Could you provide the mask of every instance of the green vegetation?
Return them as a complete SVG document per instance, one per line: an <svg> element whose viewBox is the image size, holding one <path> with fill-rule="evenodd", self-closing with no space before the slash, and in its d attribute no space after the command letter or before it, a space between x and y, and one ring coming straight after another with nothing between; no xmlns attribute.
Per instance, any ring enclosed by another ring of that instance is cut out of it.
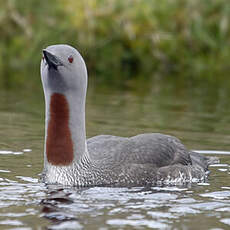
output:
<svg viewBox="0 0 230 230"><path fill-rule="evenodd" d="M61 43L67 43L77 47L86 60L90 76L94 76L101 81L109 83L124 82L139 78L146 79L157 76L161 78L165 76L188 79L193 81L203 79L207 80L222 81L228 77L230 66L230 0L224 0L125 0L77 0L52 0L48 1L34 0L0 0L0 85L4 87L32 85L36 86L39 82L39 65L41 57L41 50L50 44Z"/></svg>

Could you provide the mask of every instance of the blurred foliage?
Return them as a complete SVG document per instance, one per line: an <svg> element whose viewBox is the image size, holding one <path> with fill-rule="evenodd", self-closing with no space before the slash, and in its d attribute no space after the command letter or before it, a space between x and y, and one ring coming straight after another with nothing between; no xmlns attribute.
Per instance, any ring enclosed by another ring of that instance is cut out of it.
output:
<svg viewBox="0 0 230 230"><path fill-rule="evenodd" d="M125 82L131 79L139 79L146 80L155 76L162 78L166 76L188 79L193 81L202 79L220 81L228 77L230 66L229 62L230 58L230 0L224 0L125 0L52 0L48 1L34 0L0 0L0 85L7 87L14 85L25 86L37 85L39 81L39 68L42 49L51 44L62 43L67 43L76 47L82 54L87 64L90 76L94 76L103 82L111 83L118 82Z"/></svg>

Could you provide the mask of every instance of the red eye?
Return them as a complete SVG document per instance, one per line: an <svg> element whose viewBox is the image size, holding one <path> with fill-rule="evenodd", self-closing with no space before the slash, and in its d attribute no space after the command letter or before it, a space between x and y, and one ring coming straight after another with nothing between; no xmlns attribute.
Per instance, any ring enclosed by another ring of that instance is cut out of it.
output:
<svg viewBox="0 0 230 230"><path fill-rule="evenodd" d="M42 56L42 60L44 60L44 56Z"/></svg>
<svg viewBox="0 0 230 230"><path fill-rule="evenodd" d="M69 56L68 59L69 62L72 63L74 59L72 56Z"/></svg>

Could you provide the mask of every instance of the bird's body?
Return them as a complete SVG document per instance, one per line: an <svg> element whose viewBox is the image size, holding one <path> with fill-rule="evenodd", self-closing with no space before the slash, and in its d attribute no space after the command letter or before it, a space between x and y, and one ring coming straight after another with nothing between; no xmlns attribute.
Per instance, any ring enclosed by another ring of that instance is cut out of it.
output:
<svg viewBox="0 0 230 230"><path fill-rule="evenodd" d="M85 100L87 85L87 73L84 61L78 51L72 47L65 45L56 45L48 47L44 52L44 59L41 64L41 72L46 104L46 127L43 180L47 183L55 183L74 186L141 186L152 185L158 183L181 183L205 180L208 171L208 158L187 150L183 144L176 138L171 136L156 133L142 134L128 138L106 135L102 135L90 138L86 142L85 125Z"/></svg>

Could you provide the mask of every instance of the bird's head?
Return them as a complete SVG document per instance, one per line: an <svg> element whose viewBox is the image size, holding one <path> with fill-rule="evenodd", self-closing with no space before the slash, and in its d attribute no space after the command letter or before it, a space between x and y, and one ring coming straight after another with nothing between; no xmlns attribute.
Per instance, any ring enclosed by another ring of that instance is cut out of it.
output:
<svg viewBox="0 0 230 230"><path fill-rule="evenodd" d="M43 54L41 62L41 77L45 94L48 92L52 94L53 93L71 94L73 92L78 92L85 94L87 85L87 71L85 63L82 57L78 51L74 48L68 45L64 45L60 44L61 45L52 45L43 50Z"/></svg>

